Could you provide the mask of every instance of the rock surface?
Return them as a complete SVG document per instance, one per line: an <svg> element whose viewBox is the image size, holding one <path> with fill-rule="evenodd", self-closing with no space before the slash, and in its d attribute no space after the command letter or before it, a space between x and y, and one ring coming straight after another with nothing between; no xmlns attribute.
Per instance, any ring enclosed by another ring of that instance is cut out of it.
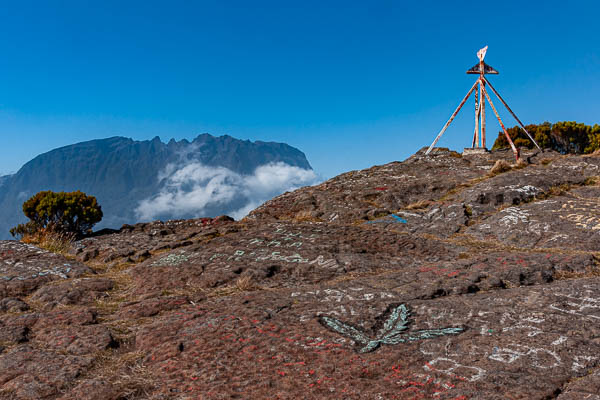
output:
<svg viewBox="0 0 600 400"><path fill-rule="evenodd" d="M600 184L600 156L565 156L554 153L524 153L529 163L500 174L489 173L496 160L511 161L507 152L467 156L439 149L426 158L421 151L407 160L344 174L320 185L297 190L270 200L239 223L226 217L138 224L77 241L66 258L15 241L0 242L0 367L0 399L300 399L600 399Z"/></svg>

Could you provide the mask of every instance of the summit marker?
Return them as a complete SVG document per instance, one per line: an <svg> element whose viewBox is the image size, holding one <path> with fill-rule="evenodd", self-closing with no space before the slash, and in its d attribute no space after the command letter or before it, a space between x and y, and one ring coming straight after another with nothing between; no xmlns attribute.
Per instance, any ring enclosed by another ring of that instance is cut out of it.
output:
<svg viewBox="0 0 600 400"><path fill-rule="evenodd" d="M486 84L498 98L514 118L528 137L539 150L543 151L526 129L523 124L500 95L490 83L485 76L487 74L498 74L499 72L489 65L484 62L488 46L486 46L477 52L479 63L467 70L466 74L478 74L478 78L444 126L428 149L425 154L429 154L433 148L466 102L472 93L475 92L475 128L471 148L487 151L486 144L485 99L487 99L493 111L496 116L508 142L515 156L517 161L520 156L519 151L515 146L507 132L505 127L487 91Z"/></svg>

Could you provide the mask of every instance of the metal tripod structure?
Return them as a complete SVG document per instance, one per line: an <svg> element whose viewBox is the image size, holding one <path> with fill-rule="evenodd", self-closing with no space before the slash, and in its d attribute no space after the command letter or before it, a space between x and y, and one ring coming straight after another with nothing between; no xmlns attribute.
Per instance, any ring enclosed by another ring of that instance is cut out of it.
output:
<svg viewBox="0 0 600 400"><path fill-rule="evenodd" d="M485 74L499 74L496 70L483 61L487 51L488 45L476 52L480 62L466 72L468 74L478 74L479 76L477 80L468 92L450 118L439 133L425 154L429 154L438 141L471 95L475 90L475 128L472 143L472 148L479 147L486 149L485 99L487 99L494 113L497 118L506 138L512 149L517 161L520 155L518 150L509 136L503 123L487 91L486 84L498 98L515 119L521 128L540 151L543 151L526 129L523 124L500 95L485 77Z"/></svg>

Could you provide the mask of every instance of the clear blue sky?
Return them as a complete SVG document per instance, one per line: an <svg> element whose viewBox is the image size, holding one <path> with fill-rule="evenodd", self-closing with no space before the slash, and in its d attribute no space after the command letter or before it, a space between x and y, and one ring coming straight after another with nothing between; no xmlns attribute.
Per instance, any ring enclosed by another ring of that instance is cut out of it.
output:
<svg viewBox="0 0 600 400"><path fill-rule="evenodd" d="M567 120L600 124L600 3L593 1L361 1L139 1L77 1L3 1L0 25L0 174L17 171L28 159L53 148L85 140L120 135L144 141L158 135L162 140L192 138L201 133L226 134L243 139L286 142L303 150L317 172L328 178L341 172L404 159L421 147L430 143L475 79L464 72L477 62L476 50L489 44L486 61L501 73L489 78L525 123ZM469 144L473 128L473 104L469 104L438 145L461 149ZM494 137L500 128L488 112L488 132ZM501 113L508 126L515 125L506 112Z"/></svg>

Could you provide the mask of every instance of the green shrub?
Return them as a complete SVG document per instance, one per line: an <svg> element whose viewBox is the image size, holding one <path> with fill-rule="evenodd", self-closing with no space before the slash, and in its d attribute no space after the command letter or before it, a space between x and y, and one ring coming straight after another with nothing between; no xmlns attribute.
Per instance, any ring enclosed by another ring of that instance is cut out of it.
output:
<svg viewBox="0 0 600 400"><path fill-rule="evenodd" d="M592 126L572 121L564 121L552 124L547 122L538 125L534 124L526 126L527 131L531 134L539 145L543 148L549 148L564 154L568 153L583 154L588 154L600 149L600 125L596 124ZM518 126L506 129L508 134L517 147L523 147L534 148L534 144ZM508 147L508 143L503 132L499 132L498 136L492 148L494 150Z"/></svg>
<svg viewBox="0 0 600 400"><path fill-rule="evenodd" d="M10 232L14 237L19 236L33 235L42 231L72 234L79 237L91 231L91 227L102 219L102 211L94 196L89 196L80 191L72 192L63 192L41 191L23 203L23 212L31 221L12 228Z"/></svg>

